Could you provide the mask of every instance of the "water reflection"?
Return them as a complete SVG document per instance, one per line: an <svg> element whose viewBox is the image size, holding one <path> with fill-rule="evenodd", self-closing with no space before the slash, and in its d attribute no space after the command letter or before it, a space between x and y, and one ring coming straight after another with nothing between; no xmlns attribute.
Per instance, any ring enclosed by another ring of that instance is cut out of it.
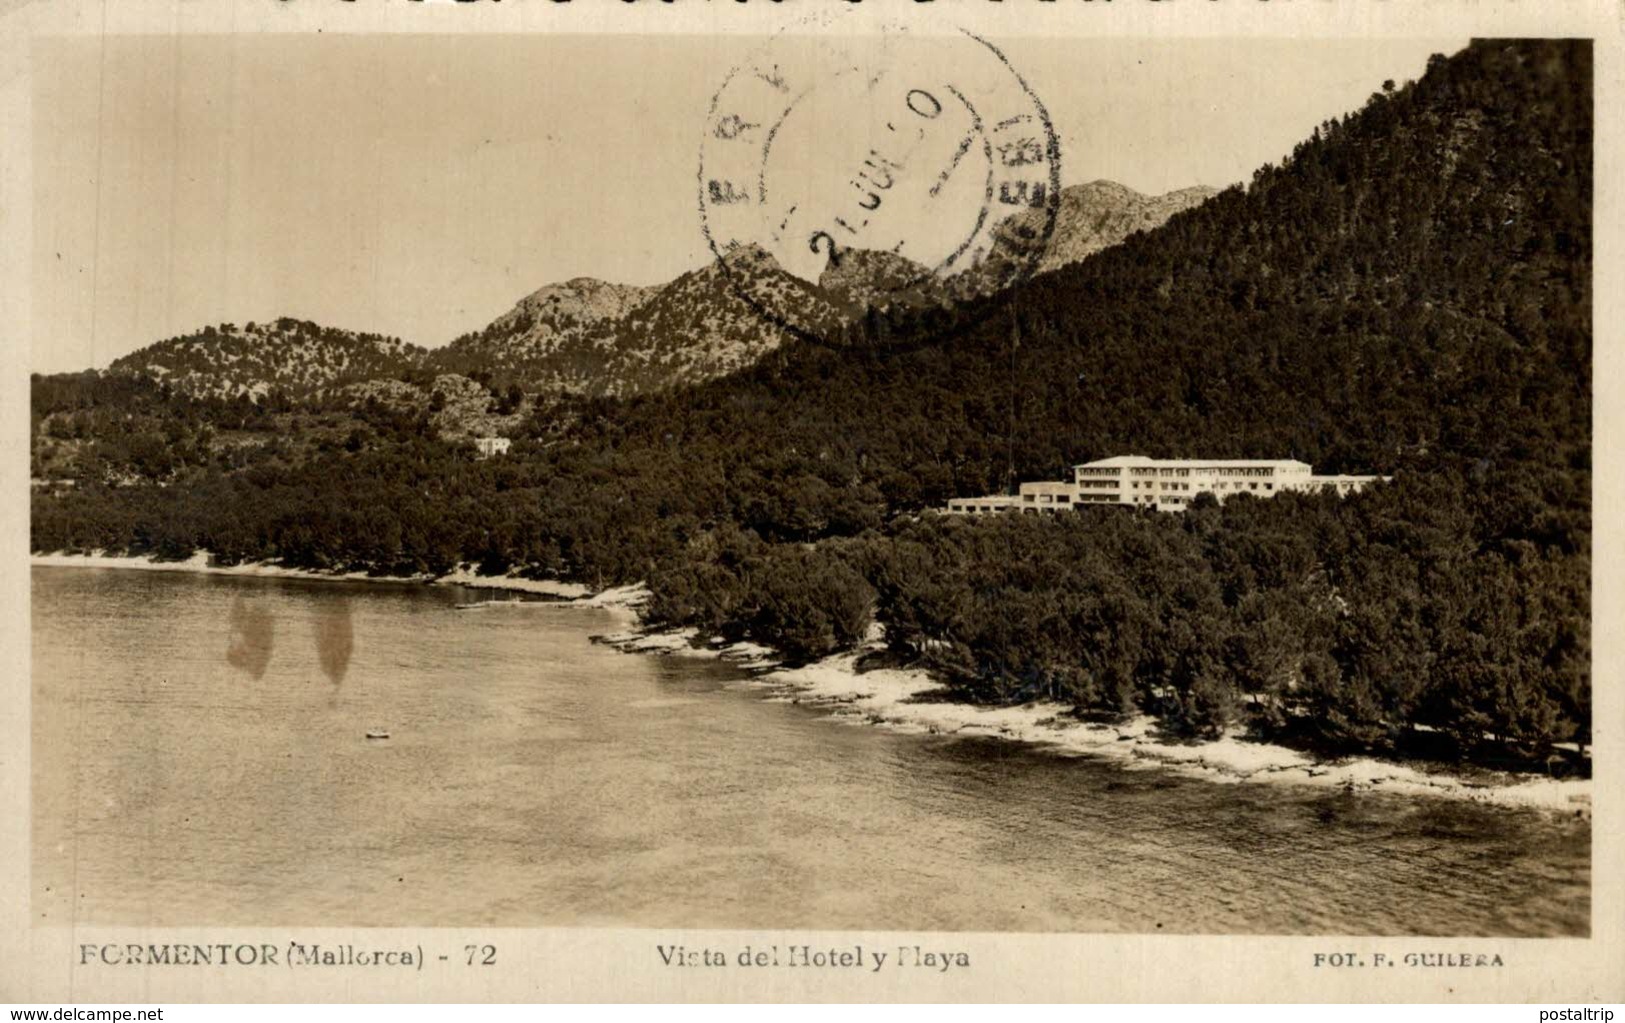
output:
<svg viewBox="0 0 1625 1023"><path fill-rule="evenodd" d="M335 685L341 683L349 665L354 646L354 638L349 597L342 595L326 604L321 611L315 626L316 651L321 668L331 682Z"/></svg>
<svg viewBox="0 0 1625 1023"><path fill-rule="evenodd" d="M257 601L251 604L241 593L234 598L229 618L230 630L225 657L228 663L242 670L257 680L262 678L272 655L275 629L273 616Z"/></svg>

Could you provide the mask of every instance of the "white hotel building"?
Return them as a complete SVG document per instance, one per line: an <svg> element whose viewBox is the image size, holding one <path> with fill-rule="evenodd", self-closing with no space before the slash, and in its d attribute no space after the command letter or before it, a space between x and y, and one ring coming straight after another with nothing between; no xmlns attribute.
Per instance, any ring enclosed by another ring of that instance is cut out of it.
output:
<svg viewBox="0 0 1625 1023"><path fill-rule="evenodd" d="M1313 475L1311 465L1293 459L1247 460L1161 459L1130 455L1102 459L1073 467L1073 480L1021 483L1018 495L953 499L947 506L948 513L972 515L1015 510L1030 514L1066 511L1083 504L1112 504L1154 508L1160 511L1183 511L1199 493L1211 493L1219 502L1241 492L1264 498L1288 491L1308 492L1330 489L1342 496L1359 490L1373 481L1389 479L1381 476Z"/></svg>

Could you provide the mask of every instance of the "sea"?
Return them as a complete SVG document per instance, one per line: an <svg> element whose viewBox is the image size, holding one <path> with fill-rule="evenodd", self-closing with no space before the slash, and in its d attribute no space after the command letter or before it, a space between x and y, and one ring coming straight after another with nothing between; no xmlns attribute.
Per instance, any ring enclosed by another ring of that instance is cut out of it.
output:
<svg viewBox="0 0 1625 1023"><path fill-rule="evenodd" d="M1443 798L1228 783L1047 751L1009 740L904 734L854 725L819 708L784 700L743 667L710 658L625 654L592 638L625 627L624 612L514 599L468 588L37 566L32 571L32 911L36 923L174 926L561 926L1302 935L1579 936L1590 933L1590 820Z"/></svg>

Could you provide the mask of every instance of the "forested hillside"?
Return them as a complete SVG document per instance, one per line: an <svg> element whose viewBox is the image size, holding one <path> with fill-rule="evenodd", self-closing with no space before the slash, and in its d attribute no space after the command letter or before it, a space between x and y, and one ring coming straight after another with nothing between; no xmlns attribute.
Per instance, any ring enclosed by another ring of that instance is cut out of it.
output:
<svg viewBox="0 0 1625 1023"><path fill-rule="evenodd" d="M426 350L392 337L323 327L313 322L284 317L269 323L223 324L155 343L112 362L111 372L147 376L191 395L232 398L242 393L259 399L275 391L302 396L345 383L404 374L421 366Z"/></svg>
<svg viewBox="0 0 1625 1023"><path fill-rule="evenodd" d="M988 701L1060 696L1088 713L1154 712L1172 729L1200 735L1234 722L1332 747L1401 748L1441 735L1479 758L1542 754L1551 742L1589 738L1591 52L1588 43L1491 41L1433 61L1421 82L1379 91L1359 113L1324 124L1283 162L1156 229L976 305L867 317L860 346L785 345L734 377L626 401L594 400L532 416L511 457L478 462L419 422L387 423L365 444L240 473L207 466L158 482L35 497L35 548L209 549L228 559L277 558L297 565L442 572L461 559L603 584L650 579L661 620L755 638L807 658L852 645L877 618L896 656L921 660L962 693ZM1072 462L1129 452L1163 456L1300 457L1322 470L1392 473L1394 483L1347 500L1289 495L1170 515L1091 507L1063 520L952 521L916 513L952 495L996 491L1013 479L1056 478Z"/></svg>

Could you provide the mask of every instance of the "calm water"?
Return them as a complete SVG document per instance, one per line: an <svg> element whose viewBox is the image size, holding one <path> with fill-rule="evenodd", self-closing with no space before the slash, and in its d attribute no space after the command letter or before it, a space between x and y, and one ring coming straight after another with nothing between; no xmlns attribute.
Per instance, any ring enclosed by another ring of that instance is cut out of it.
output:
<svg viewBox="0 0 1625 1023"><path fill-rule="evenodd" d="M456 590L83 569L33 569L34 897L36 920L159 925L599 925L819 928L1496 935L1587 934L1589 915L1589 824L1459 803L1222 784L1045 755L995 741L900 735L838 724L807 708L765 700L731 668L703 661L625 655L587 641L616 624L605 612L539 607L455 612Z"/></svg>

